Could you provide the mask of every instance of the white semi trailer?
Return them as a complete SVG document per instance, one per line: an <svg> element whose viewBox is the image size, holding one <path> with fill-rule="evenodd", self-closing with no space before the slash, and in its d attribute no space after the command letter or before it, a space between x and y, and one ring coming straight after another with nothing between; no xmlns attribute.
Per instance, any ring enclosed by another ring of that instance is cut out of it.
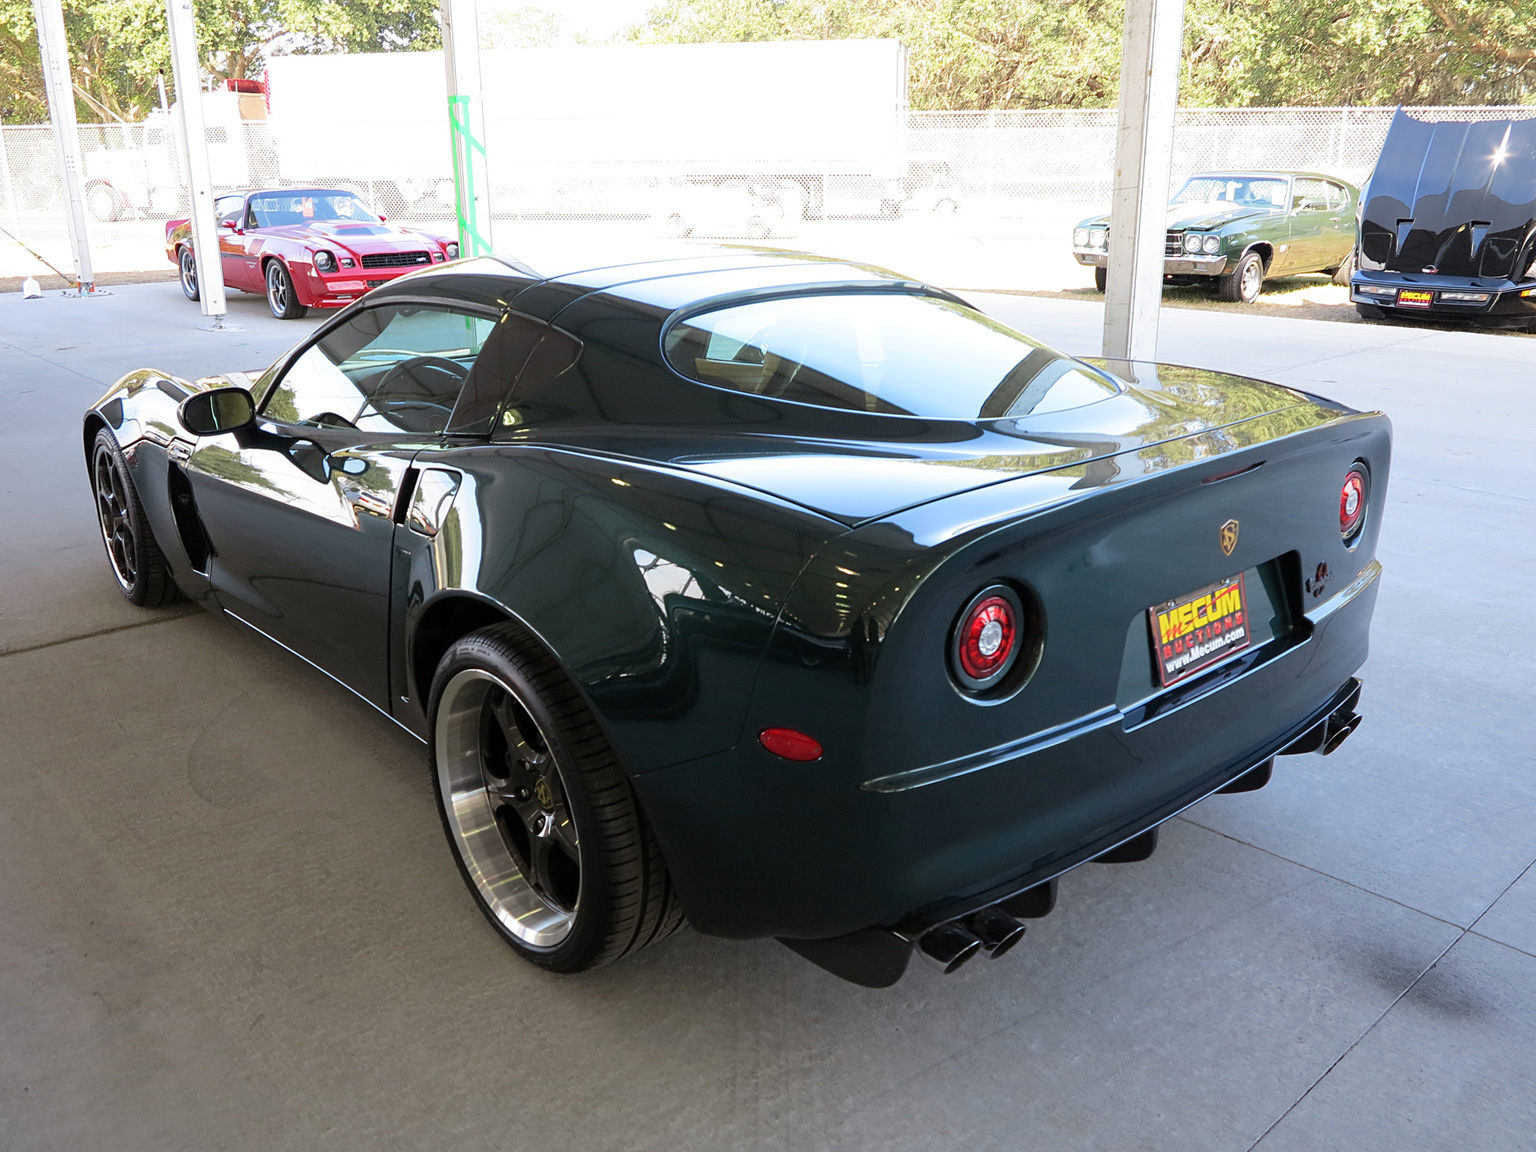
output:
<svg viewBox="0 0 1536 1152"><path fill-rule="evenodd" d="M810 218L836 209L895 213L906 174L907 63L905 50L895 39L683 45L619 45L483 51L482 63L493 208L498 215L618 215L666 213L668 201L702 185L741 184ZM396 214L452 204L445 73L439 52L279 57L269 63L270 128L284 183L345 183L359 188L382 210Z"/></svg>

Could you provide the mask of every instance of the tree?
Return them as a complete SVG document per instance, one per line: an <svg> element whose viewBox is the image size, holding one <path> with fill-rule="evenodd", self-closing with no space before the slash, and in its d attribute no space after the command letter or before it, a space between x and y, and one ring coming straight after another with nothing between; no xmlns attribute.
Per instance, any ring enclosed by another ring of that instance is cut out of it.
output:
<svg viewBox="0 0 1536 1152"><path fill-rule="evenodd" d="M231 78L259 77L268 57L287 53L428 50L441 47L436 0L227 0L195 6L202 73L216 83ZM156 77L162 72L174 98L164 0L65 0L64 12L75 82L87 94L77 102L77 114L84 123L116 118L140 120L157 101ZM31 0L0 0L0 116L10 123L43 121L47 114Z"/></svg>
<svg viewBox="0 0 1536 1152"><path fill-rule="evenodd" d="M1351 104L1514 103L1536 101L1536 0L1187 0L1182 104L1220 106ZM668 43L895 36L910 49L912 107L922 109L966 109L1112 106L1116 100L1124 0L663 0L631 34L636 41Z"/></svg>

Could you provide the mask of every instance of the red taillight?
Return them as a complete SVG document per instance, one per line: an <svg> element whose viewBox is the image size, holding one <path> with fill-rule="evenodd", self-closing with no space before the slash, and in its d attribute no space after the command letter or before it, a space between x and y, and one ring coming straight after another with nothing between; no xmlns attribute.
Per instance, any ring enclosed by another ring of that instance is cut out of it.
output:
<svg viewBox="0 0 1536 1152"><path fill-rule="evenodd" d="M1366 509L1367 480L1362 469L1356 465L1347 474L1340 491L1339 526L1345 542L1351 542L1358 534L1362 526Z"/></svg>
<svg viewBox="0 0 1536 1152"><path fill-rule="evenodd" d="M1017 638L1017 617L1011 605L1000 596L991 596L973 607L962 623L959 637L958 656L962 669L973 679L986 680L1004 666L1012 654Z"/></svg>
<svg viewBox="0 0 1536 1152"><path fill-rule="evenodd" d="M773 754L788 760L800 762L808 762L820 759L823 753L822 747L814 738L795 730L784 728L766 728L759 735L759 740L762 746Z"/></svg>
<svg viewBox="0 0 1536 1152"><path fill-rule="evenodd" d="M973 691L990 688L1001 682L1014 663L1022 641L1025 624L1020 600L1013 590L1001 585L994 585L978 593L962 610L952 633L950 651L953 674L962 687Z"/></svg>

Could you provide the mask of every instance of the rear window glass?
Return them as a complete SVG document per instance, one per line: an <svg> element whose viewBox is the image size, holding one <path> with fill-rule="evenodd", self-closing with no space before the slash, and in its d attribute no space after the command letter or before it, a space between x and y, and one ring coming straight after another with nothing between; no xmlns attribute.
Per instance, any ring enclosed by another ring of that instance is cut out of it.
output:
<svg viewBox="0 0 1536 1152"><path fill-rule="evenodd" d="M754 394L826 407L880 413L967 420L1015 417L1082 406L1117 392L1112 380L963 305L934 297L885 293L797 297L758 301L691 316L667 333L664 352L674 369L695 381Z"/></svg>

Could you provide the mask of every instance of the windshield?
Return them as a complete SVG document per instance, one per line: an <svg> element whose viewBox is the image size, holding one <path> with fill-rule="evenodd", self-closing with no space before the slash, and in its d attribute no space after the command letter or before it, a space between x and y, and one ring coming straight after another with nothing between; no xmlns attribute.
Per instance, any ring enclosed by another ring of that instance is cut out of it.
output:
<svg viewBox="0 0 1536 1152"><path fill-rule="evenodd" d="M307 190L298 192L265 194L251 199L250 208L257 227L265 227L331 221L377 224L381 221L358 197L349 192Z"/></svg>
<svg viewBox="0 0 1536 1152"><path fill-rule="evenodd" d="M1190 177L1172 200L1173 204L1225 202L1243 206L1282 208L1287 204L1287 179L1273 177L1205 175Z"/></svg>
<svg viewBox="0 0 1536 1152"><path fill-rule="evenodd" d="M849 294L763 300L696 315L676 324L666 335L665 354L675 370L702 383L824 407L959 420L1005 418L1081 406L1117 393L1117 386L1107 377L958 302L926 296L886 293Z"/></svg>

